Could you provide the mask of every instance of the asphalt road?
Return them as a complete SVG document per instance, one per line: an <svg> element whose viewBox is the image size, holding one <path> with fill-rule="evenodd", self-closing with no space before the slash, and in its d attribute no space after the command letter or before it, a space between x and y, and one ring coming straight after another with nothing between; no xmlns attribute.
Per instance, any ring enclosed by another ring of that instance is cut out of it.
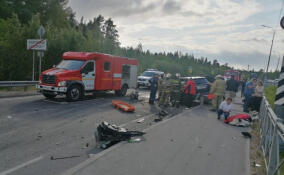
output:
<svg viewBox="0 0 284 175"><path fill-rule="evenodd" d="M140 98L145 101L130 101L128 97L117 97L110 93L99 95L98 97L76 102L67 102L63 99L51 100L47 100L41 95L25 97L5 98L0 99L0 175L11 174L24 175L39 174L44 175L59 174L82 162L88 158L89 153L97 152L100 150L95 150L94 132L97 125L103 121L107 121L112 124L121 125L131 129L143 129L151 125L151 123L158 109L157 107L149 106L146 100L148 94L144 90ZM137 110L133 113L125 113L113 108L110 102L114 99L121 99L134 105ZM145 116L145 124L137 124L135 120ZM51 155L55 158L74 156L80 156L66 159L50 160Z"/></svg>
<svg viewBox="0 0 284 175"><path fill-rule="evenodd" d="M154 127L147 129L146 140L138 143L121 143L121 145L101 156L94 156L80 165L73 168L64 173L63 175L72 175L70 174L83 175L95 174L104 175L112 175L116 174L127 175L171 175L175 174L182 175L250 175L249 148L249 140L241 135L241 131L247 131L248 128L237 127L226 124L217 119L216 113L209 111L208 106L199 106L190 110L186 110L172 118L159 123ZM238 113L239 105L233 113Z"/></svg>

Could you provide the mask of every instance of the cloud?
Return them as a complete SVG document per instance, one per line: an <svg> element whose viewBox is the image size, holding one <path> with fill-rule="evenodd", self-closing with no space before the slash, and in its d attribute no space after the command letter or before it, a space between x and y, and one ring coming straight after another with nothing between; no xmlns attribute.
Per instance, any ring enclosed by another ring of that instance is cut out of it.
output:
<svg viewBox="0 0 284 175"><path fill-rule="evenodd" d="M272 34L271 29L260 28L260 24L275 25L270 23L275 20L279 13L281 2L267 2L256 0L119 0L70 0L70 5L77 13L77 18L83 16L87 19L91 19L100 14L104 16L113 18L115 23L118 27L121 42L123 46L132 46L136 47L138 43L142 43L144 48L156 52L165 52L178 50L184 52L192 53L198 56L207 55L218 59L222 62L227 62L231 61L232 63L247 66L248 62L253 67L254 62L256 67L260 67L266 61L257 61L261 58L265 58L270 49ZM283 41L284 35L283 30L277 30L273 51L278 54L283 54Z"/></svg>
<svg viewBox="0 0 284 175"><path fill-rule="evenodd" d="M180 10L181 10L181 4L175 1L171 0L167 0L163 6L163 9L162 9L164 13L169 14L176 12Z"/></svg>

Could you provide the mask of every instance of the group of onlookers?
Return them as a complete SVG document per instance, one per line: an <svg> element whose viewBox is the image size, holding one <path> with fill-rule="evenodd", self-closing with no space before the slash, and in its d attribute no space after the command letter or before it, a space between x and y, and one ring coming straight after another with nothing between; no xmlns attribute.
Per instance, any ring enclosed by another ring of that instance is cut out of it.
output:
<svg viewBox="0 0 284 175"><path fill-rule="evenodd" d="M244 101L243 110L244 112L255 111L259 112L260 107L262 99L264 95L264 89L263 84L261 80L256 80L258 79L254 78L250 81L245 84L243 93L245 98Z"/></svg>
<svg viewBox="0 0 284 175"><path fill-rule="evenodd" d="M210 93L213 94L214 98L212 100L212 111L217 111L218 116L218 120L223 113L226 120L228 116L229 116L232 109L232 102L237 93L240 86L241 84L242 90L242 97L244 97L243 112L255 111L259 112L260 107L261 103L264 93L264 89L262 81L255 78L248 82L244 79L240 82L236 81L232 75L230 79L230 80L225 81L223 77L219 75L217 75L214 82L213 82L211 86Z"/></svg>
<svg viewBox="0 0 284 175"><path fill-rule="evenodd" d="M236 80L233 75L229 80L225 81L223 76L217 75L214 82L211 85L210 94L213 94L212 105L212 111L216 111L219 119L222 114L226 120L233 108L232 103L241 85L241 89L242 87L241 95L244 99L243 110L244 112L255 111L259 112L260 107L262 99L264 94L264 90L262 81L255 78L247 82L245 78L240 82ZM168 106L170 101L170 94L172 90L170 88L170 84L168 80L169 77L165 78L163 75L159 76L156 73L150 81L151 85L151 91L149 101L150 104L153 104L156 99L156 95L157 91L158 93L159 106ZM195 82L190 78L185 85L181 85L181 95L178 95L174 98L179 98L178 100L176 99L174 100L189 107L191 107L195 98L196 94L196 86ZM179 77L176 77L176 78L180 85Z"/></svg>

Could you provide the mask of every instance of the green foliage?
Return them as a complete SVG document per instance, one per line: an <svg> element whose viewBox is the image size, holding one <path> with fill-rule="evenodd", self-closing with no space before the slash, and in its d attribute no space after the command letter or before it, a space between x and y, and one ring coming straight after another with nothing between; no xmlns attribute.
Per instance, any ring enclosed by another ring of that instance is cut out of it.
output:
<svg viewBox="0 0 284 175"><path fill-rule="evenodd" d="M272 108L273 110L274 108L274 103L276 94L277 86L270 86L266 88L265 89L265 96Z"/></svg>
<svg viewBox="0 0 284 175"><path fill-rule="evenodd" d="M191 55L186 54L184 55L177 51L173 53L152 53L149 51L143 51L143 47L140 42L136 48L130 47L125 48L120 46L118 30L116 26L111 18L105 20L103 16L99 15L92 20L85 22L83 16L80 22L75 21L75 14L71 8L67 6L68 0L22 0L24 1L12 0L6 1L0 0L0 80L31 80L32 72L32 51L26 49L26 40L39 38L36 31L41 24L46 28L46 34L42 37L48 40L48 47L44 54L42 65L42 70L47 69L60 62L62 54L67 51L79 51L100 52L139 59L139 74L149 68L155 68L171 74L179 73L183 76L205 76L212 77L218 74L224 74L225 71L231 68L226 65L220 65L216 59L211 63L208 59L203 57L198 59ZM188 72L190 65L193 72ZM35 70L38 76L38 65ZM38 57L36 57L36 66L38 63Z"/></svg>

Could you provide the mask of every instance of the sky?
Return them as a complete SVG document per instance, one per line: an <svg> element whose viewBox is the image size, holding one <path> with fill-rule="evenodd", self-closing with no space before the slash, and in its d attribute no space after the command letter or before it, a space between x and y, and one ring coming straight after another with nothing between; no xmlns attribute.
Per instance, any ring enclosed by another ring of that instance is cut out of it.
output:
<svg viewBox="0 0 284 175"><path fill-rule="evenodd" d="M275 70L280 56L282 61L284 50L284 31L279 25L281 17L284 16L284 8L281 13L282 0L69 0L69 6L75 11L78 22L83 15L85 23L87 22L100 14L107 18L112 18L119 32L119 39L122 46L127 47L129 46L136 47L140 42L143 46L143 50L149 50L152 52L171 52L178 51L191 54L197 57L207 57L210 61L217 59L219 63L223 64L227 63L231 66L242 69L253 69L257 70L266 68L274 29L276 32L269 70ZM269 26L273 28L262 27L261 25Z"/></svg>

